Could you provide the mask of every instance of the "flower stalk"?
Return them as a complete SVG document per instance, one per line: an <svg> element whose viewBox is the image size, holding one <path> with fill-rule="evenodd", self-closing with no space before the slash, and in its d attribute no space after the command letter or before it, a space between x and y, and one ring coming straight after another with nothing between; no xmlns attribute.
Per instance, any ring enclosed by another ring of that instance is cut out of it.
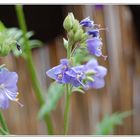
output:
<svg viewBox="0 0 140 140"><path fill-rule="evenodd" d="M0 130L1 134L5 135L9 134L9 131L5 120L2 114L2 112L0 112L0 123L2 127L1 129L0 127Z"/></svg>
<svg viewBox="0 0 140 140"><path fill-rule="evenodd" d="M64 113L64 135L67 135L68 131L70 106L70 97L75 87L75 91L81 92L85 92L82 90L88 90L89 88L93 88L98 89L104 87L105 83L104 78L105 77L107 73L107 69L104 67L98 64L98 62L95 57L98 57L103 56L102 51L102 42L100 38L99 31L100 30L94 22L88 17L83 20L79 23L79 21L75 19L73 13L69 13L67 17L64 19L63 26L67 33L67 39L63 38L63 40L64 46L67 52L67 58L62 59L60 60L60 64L52 68L46 72L47 75L61 84L65 84L66 93L66 97ZM92 32L88 32L91 31L92 29Z"/></svg>
<svg viewBox="0 0 140 140"><path fill-rule="evenodd" d="M25 46L25 53L27 54L26 61L28 69L30 73L31 78L33 87L35 92L35 94L40 105L40 106L44 105L45 101L44 99L45 99L42 94L40 83L38 81L34 66L33 61L32 55L29 43L27 36L26 38L27 29L26 25L25 20L23 9L23 6L21 5L16 5L15 7L16 11L19 24L20 27L23 33L23 35ZM53 131L52 122L50 117L47 113L44 117L44 120L48 129L48 134L51 135L53 134Z"/></svg>
<svg viewBox="0 0 140 140"><path fill-rule="evenodd" d="M65 105L64 118L64 135L67 135L68 131L69 118L70 106L70 99L71 93L70 84L67 84L66 87L66 101Z"/></svg>

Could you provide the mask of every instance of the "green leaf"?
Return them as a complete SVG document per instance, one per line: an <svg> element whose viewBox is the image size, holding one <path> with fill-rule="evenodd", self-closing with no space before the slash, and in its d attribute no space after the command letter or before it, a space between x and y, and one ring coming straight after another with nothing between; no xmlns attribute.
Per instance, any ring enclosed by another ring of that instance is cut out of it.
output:
<svg viewBox="0 0 140 140"><path fill-rule="evenodd" d="M56 82L55 82L51 84L47 92L48 94L46 102L42 107L39 112L38 115L39 118L42 118L44 115L49 113L56 108L57 103L63 94L64 92L64 85L62 84L60 84Z"/></svg>
<svg viewBox="0 0 140 140"><path fill-rule="evenodd" d="M116 113L115 113L110 116L107 114L104 116L103 120L99 123L97 127L97 131L94 133L97 135L108 135L112 133L117 125L121 125L123 124L123 120L132 114L132 112L130 111L126 111L128 112Z"/></svg>

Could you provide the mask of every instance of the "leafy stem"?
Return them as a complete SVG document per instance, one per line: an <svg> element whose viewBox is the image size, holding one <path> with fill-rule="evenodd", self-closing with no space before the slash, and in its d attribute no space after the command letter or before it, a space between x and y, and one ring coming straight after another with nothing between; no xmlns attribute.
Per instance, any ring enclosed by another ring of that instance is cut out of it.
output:
<svg viewBox="0 0 140 140"><path fill-rule="evenodd" d="M2 128L0 128L0 133L3 135L8 135L9 133Z"/></svg>
<svg viewBox="0 0 140 140"><path fill-rule="evenodd" d="M30 73L31 78L33 87L35 92L35 94L40 105L41 106L43 106L45 102L44 98L42 94L40 83L39 84L35 69L33 62L33 60L31 50L29 43L29 41L26 35L27 33L27 29L26 25L25 20L23 9L23 6L21 5L16 5L15 7L16 11L19 24L20 27L23 33L23 37L25 45L25 52L27 56L26 59L27 66ZM44 117L45 122L48 129L48 134L53 134L53 129L51 119L49 115L47 113Z"/></svg>

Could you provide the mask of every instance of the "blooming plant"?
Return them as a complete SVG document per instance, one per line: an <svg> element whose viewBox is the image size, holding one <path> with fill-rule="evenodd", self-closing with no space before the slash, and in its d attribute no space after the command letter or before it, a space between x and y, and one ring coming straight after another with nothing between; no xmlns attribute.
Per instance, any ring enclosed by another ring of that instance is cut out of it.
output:
<svg viewBox="0 0 140 140"><path fill-rule="evenodd" d="M55 80L48 89L47 93L47 100L45 100L40 84L37 78L35 68L33 64L31 49L41 45L41 42L37 40L30 40L30 38L33 34L33 32L27 32L27 29L24 16L23 7L19 5L15 7L20 28L6 28L2 22L0 22L0 57L4 57L8 55L12 51L15 56L18 57L20 56L24 58L27 64L35 94L39 104L40 104L40 110L38 114L39 118L43 118L48 129L48 134L54 134L52 123L50 116L50 112L56 107L57 102L65 92L66 97L64 115L64 134L66 135L68 132L68 121L70 106L70 97L74 91L83 93L87 90L91 88L97 89L105 87L105 77L107 74L107 69L99 64L97 60L98 57L102 57L105 61L107 57L102 54L102 48L103 44L100 35L100 31L103 30L100 26L96 24L88 17L80 21L75 19L73 13L69 13L65 19L63 23L64 28L67 34L67 38L63 38L64 46L67 52L67 57L60 60L60 64L52 68L46 72L46 75ZM17 102L20 106L24 106L18 101L18 90L17 86L18 78L18 74L15 72L11 72L6 68L4 63L0 67L0 110L8 109L11 101ZM107 132L112 132L113 126L119 124L126 115L122 115L114 115L111 123L106 117L101 124L102 129L98 129L97 134L106 133L105 127L109 125ZM9 130L7 126L1 110L0 115L0 133L4 135L10 134ZM118 122L114 121L114 116L119 118Z"/></svg>
<svg viewBox="0 0 140 140"><path fill-rule="evenodd" d="M75 16L71 13L69 13L67 17L65 19L63 25L67 33L67 39L64 38L64 46L67 52L67 58L61 59L59 65L54 67L46 72L47 75L58 83L65 85L66 97L66 103L64 115L64 134L67 134L68 130L68 116L69 111L70 97L73 91L77 91L84 92L84 90L88 90L90 88L94 88L96 89L103 88L105 84L104 77L105 77L107 73L107 69L103 66L99 65L97 60L96 57L101 57L105 58L107 57L102 54L102 46L103 44L101 40L99 32L100 30L100 26L96 24L88 17L84 19L80 22L73 17ZM81 55L80 57L78 56Z"/></svg>

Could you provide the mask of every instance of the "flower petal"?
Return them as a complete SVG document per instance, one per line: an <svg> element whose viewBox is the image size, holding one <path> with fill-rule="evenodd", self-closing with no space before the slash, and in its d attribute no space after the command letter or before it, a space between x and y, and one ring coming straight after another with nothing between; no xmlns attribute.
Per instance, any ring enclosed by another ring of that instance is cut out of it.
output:
<svg viewBox="0 0 140 140"><path fill-rule="evenodd" d="M5 109L7 109L9 106L9 100L2 90L0 90L0 108Z"/></svg>
<svg viewBox="0 0 140 140"><path fill-rule="evenodd" d="M88 85L93 88L97 89L102 88L105 86L105 82L103 78L95 77L94 78L94 82L89 82Z"/></svg>

